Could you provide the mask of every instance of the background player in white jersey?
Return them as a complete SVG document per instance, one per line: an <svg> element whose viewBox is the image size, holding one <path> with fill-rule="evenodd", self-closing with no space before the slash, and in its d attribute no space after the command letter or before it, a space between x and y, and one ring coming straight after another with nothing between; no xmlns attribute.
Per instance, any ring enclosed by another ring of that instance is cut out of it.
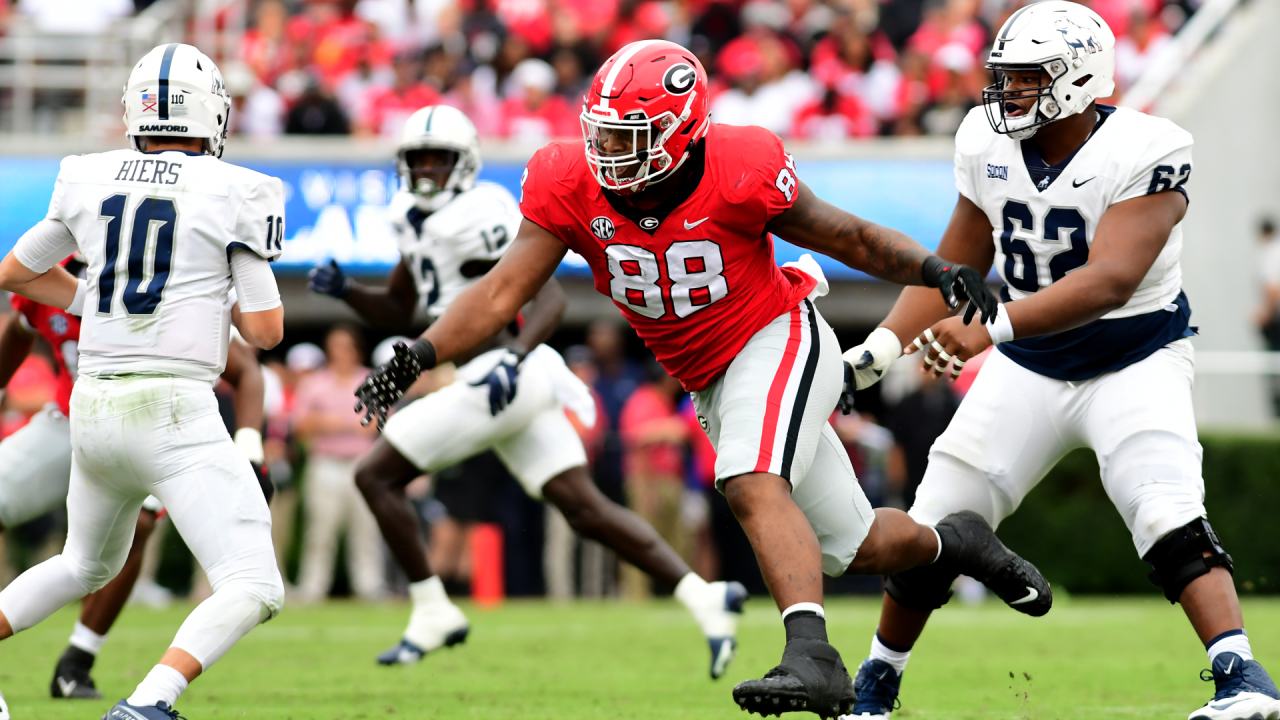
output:
<svg viewBox="0 0 1280 720"><path fill-rule="evenodd" d="M695 617L711 645L711 677L722 676L734 654L736 625L747 591L737 582L704 582L644 520L600 494L587 471L585 450L563 410L568 405L588 424L594 423L595 406L588 389L569 371L556 351L542 344L554 331L564 307L563 290L551 279L525 309L522 328L504 330L461 361L456 382L401 409L387 421L385 432L357 469L357 483L399 563L408 576L414 609L401 642L377 658L383 664L414 663L432 650L464 641L470 626L460 610L449 601L442 584L429 568L416 514L405 497L404 486L423 472L436 472L491 448L532 497L544 498L559 508L576 531L614 549L620 556L670 586ZM391 202L392 219L402 259L392 271L387 288L366 288L355 283L332 261L312 270L311 289L341 298L365 318L384 327L402 329L410 325L420 302L432 320L441 316L456 297L493 267L516 235L522 216L514 198L500 185L475 181L481 165L476 130L464 113L444 105L420 109L407 121L397 155L404 189Z"/></svg>
<svg viewBox="0 0 1280 720"><path fill-rule="evenodd" d="M1004 24L989 55L996 82L985 91L986 106L971 111L957 133L955 171L960 197L938 253L984 271L994 264L1006 286L994 324L964 326L929 292L907 287L881 328L845 355L859 388L873 384L902 350L899 339L919 336L907 352L925 349L925 372L958 374L961 364L993 344L997 345L944 434L935 442L911 515L926 524L965 508L982 514L993 526L1016 510L1022 499L1071 448L1088 447L1096 452L1105 489L1128 526L1138 553L1153 569L1150 577L1172 603L1179 601L1208 652L1217 693L1192 719L1280 718L1280 697L1265 670L1253 659L1231 576L1232 562L1205 518L1201 458L1191 400L1193 365L1189 304L1180 286L1181 221L1189 204L1184 186L1192 172L1191 136L1170 121L1094 102L1114 92L1114 36L1095 12L1065 0L1050 0L1021 8ZM946 603L954 576L936 573L930 566L891 576L870 657L858 673L856 717L886 718L894 706L906 660L931 611Z"/></svg>
<svg viewBox="0 0 1280 720"><path fill-rule="evenodd" d="M68 537L63 553L25 572L0 593L0 639L31 627L64 605L104 586L124 565L139 510L148 494L159 498L211 582L214 593L188 616L167 652L132 693L103 716L112 720L169 720L180 692L249 630L280 612L284 592L271 544L269 511L252 471L222 424L211 386L225 365L231 320L250 344L272 348L283 335L283 312L268 261L279 255L284 198L279 180L220 161L231 102L213 61L189 45L171 44L155 48L133 68L124 95L126 130L134 149L64 158L46 218L26 233L0 265L0 287L84 317L79 344L79 377L71 397L72 470L68 499ZM87 280L77 280L55 263L78 249L88 261ZM239 304L228 307L225 300L234 284Z"/></svg>

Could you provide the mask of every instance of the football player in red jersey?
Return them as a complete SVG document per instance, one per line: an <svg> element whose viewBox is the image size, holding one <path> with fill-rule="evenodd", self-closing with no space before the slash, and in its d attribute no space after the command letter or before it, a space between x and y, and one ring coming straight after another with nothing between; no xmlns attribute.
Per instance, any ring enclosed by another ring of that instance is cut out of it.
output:
<svg viewBox="0 0 1280 720"><path fill-rule="evenodd" d="M611 298L657 358L693 395L700 422L717 451L716 480L749 538L787 631L782 662L762 679L740 683L732 693L739 706L765 715L804 709L829 718L851 709L853 685L837 651L827 642L822 599L822 574L885 574L934 563L977 577L1019 611L1041 616L1052 604L1048 584L1036 569L1000 544L985 521L972 512L948 516L933 527L919 525L898 509L870 509L842 446L827 422L855 372L875 369L843 364L834 334L813 305L828 286L811 257L795 266L776 267L771 233L888 281L938 287L952 310L968 299L968 317L980 310L985 322L997 304L977 271L941 260L902 233L861 220L818 199L797 177L794 164L777 137L759 127L729 127L709 122L706 73L691 52L671 42L650 40L624 46L600 68L585 99L581 118L585 143L553 142L532 157L522 181L522 225L512 247L486 276L462 294L413 346L399 345L395 359L374 372L357 393L367 421L384 414L422 370L465 352L495 334L548 281L569 248L589 262L598 290Z"/></svg>
<svg viewBox="0 0 1280 720"><path fill-rule="evenodd" d="M16 527L65 503L71 474L69 403L77 368L80 317L15 294L9 300L16 312L0 332L0 389L6 386L30 352L38 335L48 343L56 363L57 381L55 401L32 417L28 424L0 443L0 530ZM102 697L90 674L96 656L129 597L140 573L144 546L163 508L153 496L145 502L137 521L134 539L122 571L106 586L84 598L79 618L68 645L57 662L50 690L53 698L94 699ZM237 420L236 444L245 450L269 500L273 489L264 467L259 430L263 421L263 378L257 359L245 343L234 341L229 344L227 364L222 376L233 388ZM83 268L83 262L73 256L62 263L73 275Z"/></svg>

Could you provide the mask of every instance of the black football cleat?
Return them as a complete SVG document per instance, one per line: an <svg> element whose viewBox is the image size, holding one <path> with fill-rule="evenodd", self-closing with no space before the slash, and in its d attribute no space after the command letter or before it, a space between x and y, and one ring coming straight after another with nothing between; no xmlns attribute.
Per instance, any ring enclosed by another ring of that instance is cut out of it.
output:
<svg viewBox="0 0 1280 720"><path fill-rule="evenodd" d="M827 642L811 638L799 638L789 641L786 645L781 663L760 679L740 682L733 689L734 700L742 710L757 713L763 716L780 715L784 712L812 712L823 718L835 718L850 711L857 699L850 676L837 650Z"/></svg>
<svg viewBox="0 0 1280 720"><path fill-rule="evenodd" d="M96 688L90 674L95 658L92 654L74 646L68 646L57 662L50 689L52 697L56 699L99 699L103 696Z"/></svg>
<svg viewBox="0 0 1280 720"><path fill-rule="evenodd" d="M1015 610L1036 617L1045 615L1052 606L1052 592L1049 584L1037 568L1004 546L985 519L975 512L965 510L946 516L935 527L943 541L943 557L938 561L945 563L957 572L977 579Z"/></svg>

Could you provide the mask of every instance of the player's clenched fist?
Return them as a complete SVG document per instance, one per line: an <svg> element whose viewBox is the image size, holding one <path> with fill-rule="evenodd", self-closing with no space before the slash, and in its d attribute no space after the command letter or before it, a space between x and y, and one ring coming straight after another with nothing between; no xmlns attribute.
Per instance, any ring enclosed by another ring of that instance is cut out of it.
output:
<svg viewBox="0 0 1280 720"><path fill-rule="evenodd" d="M967 323L967 318L953 317L941 321L927 329L904 350L905 354L913 354L923 349L925 354L921 371L939 376L945 375L950 365L950 379L955 380L960 374L965 362L983 351L993 343L986 323Z"/></svg>

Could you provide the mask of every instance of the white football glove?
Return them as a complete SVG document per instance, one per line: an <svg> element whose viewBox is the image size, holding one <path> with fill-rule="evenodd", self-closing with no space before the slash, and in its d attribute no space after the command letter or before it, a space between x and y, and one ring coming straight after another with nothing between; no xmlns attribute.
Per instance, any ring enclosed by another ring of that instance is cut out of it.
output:
<svg viewBox="0 0 1280 720"><path fill-rule="evenodd" d="M848 350L843 354L845 369L845 388L838 405L842 413L847 414L853 410L853 393L870 387L881 380L889 367L902 353L902 345L896 334L886 328L880 327L873 331L863 343Z"/></svg>

